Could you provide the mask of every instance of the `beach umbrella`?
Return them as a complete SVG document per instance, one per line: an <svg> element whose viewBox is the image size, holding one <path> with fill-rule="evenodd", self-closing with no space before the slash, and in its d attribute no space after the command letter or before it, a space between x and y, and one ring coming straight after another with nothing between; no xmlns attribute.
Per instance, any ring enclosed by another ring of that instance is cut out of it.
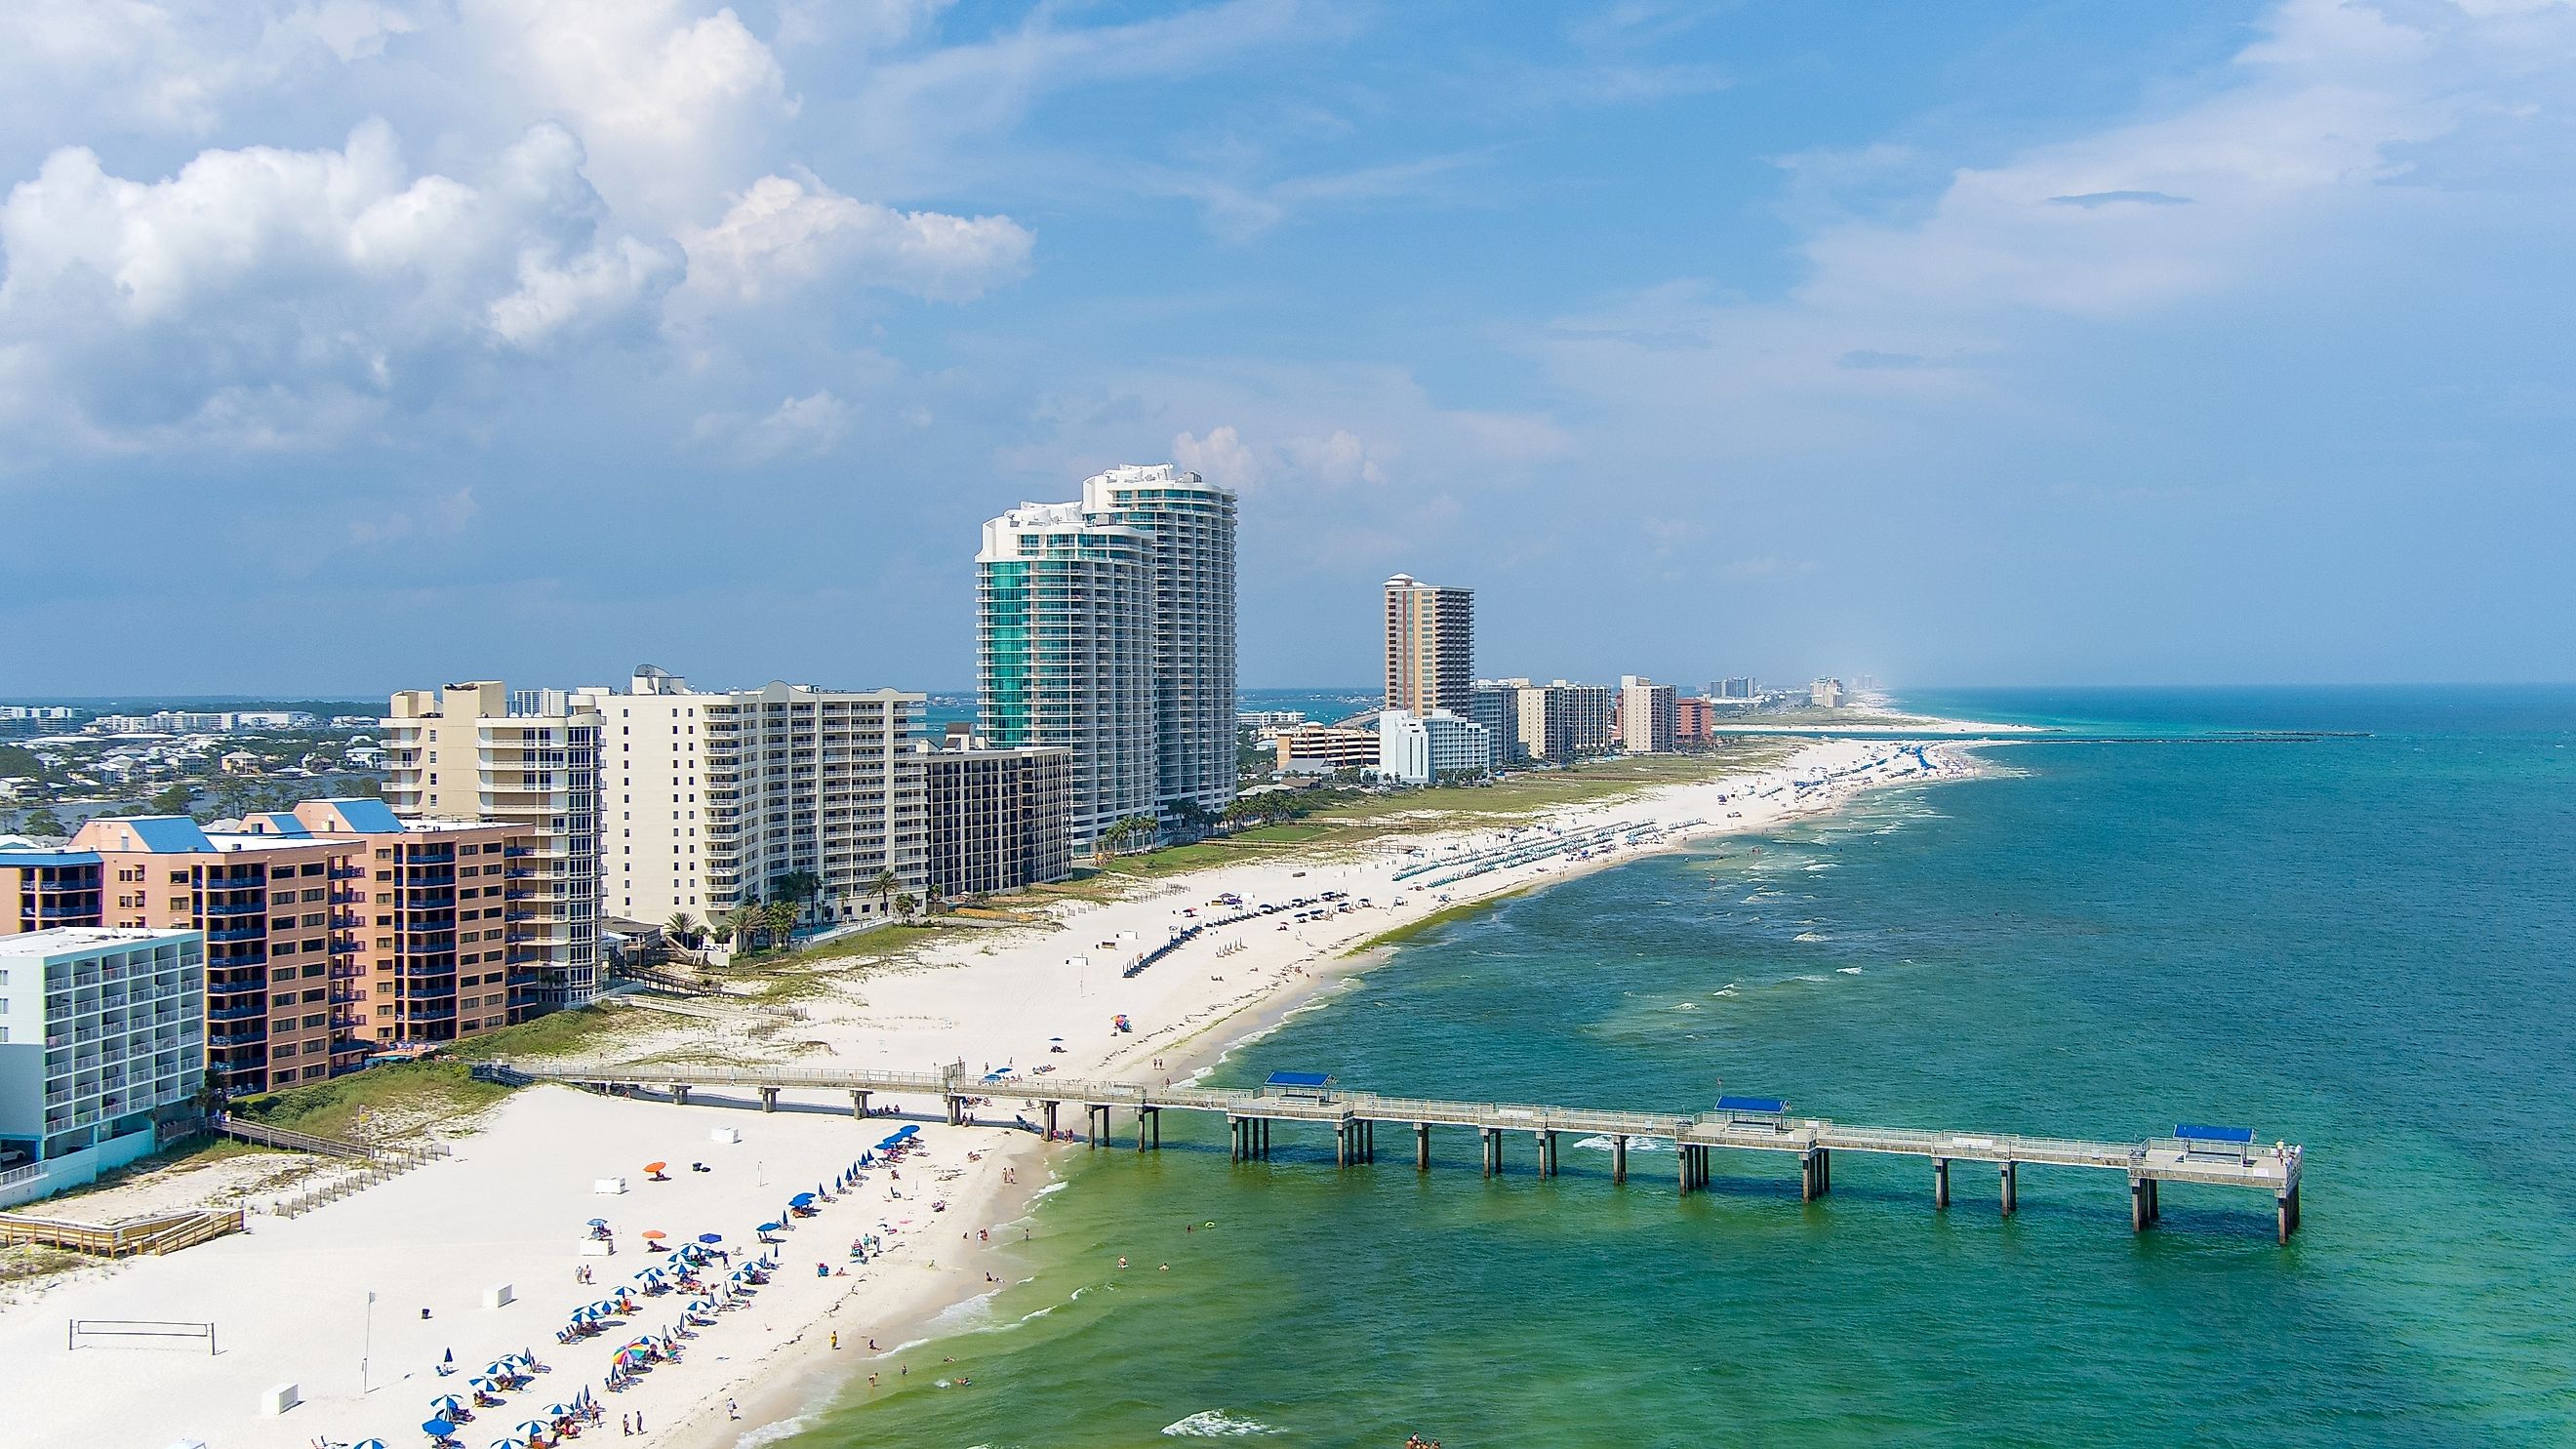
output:
<svg viewBox="0 0 2576 1449"><path fill-rule="evenodd" d="M452 1422L442 1418L432 1418L421 1425L425 1433L437 1436L444 1436L453 1432L457 1426Z"/></svg>
<svg viewBox="0 0 2576 1449"><path fill-rule="evenodd" d="M700 1234L697 1241L703 1244L719 1244L723 1239L723 1234L710 1232Z"/></svg>
<svg viewBox="0 0 2576 1449"><path fill-rule="evenodd" d="M668 1164L663 1161L656 1161L645 1164L644 1169L648 1174L659 1173L665 1170Z"/></svg>
<svg viewBox="0 0 2576 1449"><path fill-rule="evenodd" d="M496 1391L500 1386L494 1378L482 1375L476 1375L470 1380L471 1386L486 1392Z"/></svg>
<svg viewBox="0 0 2576 1449"><path fill-rule="evenodd" d="M432 1411L443 1416L455 1414L461 1406L460 1400L455 1395L442 1395L431 1399L429 1406Z"/></svg>
<svg viewBox="0 0 2576 1449"><path fill-rule="evenodd" d="M608 1226L608 1220L601 1218L588 1219L588 1226L597 1227L604 1227Z"/></svg>
<svg viewBox="0 0 2576 1449"><path fill-rule="evenodd" d="M546 1422L531 1420L517 1426L518 1432L523 1435L536 1434L541 1435L550 1428L550 1424Z"/></svg>
<svg viewBox="0 0 2576 1449"><path fill-rule="evenodd" d="M808 1206L816 1199L816 1193L799 1193L789 1199L791 1206Z"/></svg>
<svg viewBox="0 0 2576 1449"><path fill-rule="evenodd" d="M646 1230L639 1235L649 1241L657 1241L665 1239L668 1235L660 1230Z"/></svg>
<svg viewBox="0 0 2576 1449"><path fill-rule="evenodd" d="M759 1225L758 1231L766 1233L781 1230L782 1224L776 1221L769 1221Z"/></svg>
<svg viewBox="0 0 2576 1449"><path fill-rule="evenodd" d="M387 1449L383 1440L371 1438L360 1442L350 1447L350 1449Z"/></svg>

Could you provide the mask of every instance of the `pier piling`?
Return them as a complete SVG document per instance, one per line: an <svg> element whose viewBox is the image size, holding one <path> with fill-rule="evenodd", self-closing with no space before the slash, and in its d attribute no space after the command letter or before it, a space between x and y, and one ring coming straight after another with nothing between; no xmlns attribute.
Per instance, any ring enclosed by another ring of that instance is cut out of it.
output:
<svg viewBox="0 0 2576 1449"><path fill-rule="evenodd" d="M775 1113L783 1091L848 1091L853 1117L873 1116L872 1094L894 1091L917 1103L925 1093L942 1098L951 1124L966 1123L973 1096L1022 1098L1042 1111L1050 1138L1062 1133L1062 1106L1083 1103L1089 1147L1111 1146L1117 1106L1137 1111L1137 1151L1160 1148L1160 1112L1173 1109L1226 1115L1233 1162L1269 1159L1274 1120L1334 1126L1340 1165L1373 1164L1378 1121L1414 1127L1416 1170L1429 1170L1431 1128L1450 1125L1479 1132L1483 1175L1503 1174L1506 1134L1531 1133L1540 1178L1560 1176L1564 1133L1607 1140L1613 1183L1626 1183L1631 1149L1639 1139L1674 1141L1677 1191L1684 1196L1710 1188L1715 1148L1798 1156L1803 1202L1830 1196L1837 1150L1930 1161L1936 1211L1951 1207L1951 1167L1959 1161L1995 1163L2002 1215L2018 1211L2018 1166L2115 1171L2129 1179L2133 1231L2161 1223L2161 1187L2168 1181L2272 1193L2277 1237L2287 1243L2301 1228L2303 1150L2294 1144L2254 1147L2249 1130L2178 1127L2172 1136L2120 1141L1972 1134L1907 1127L1875 1127L1792 1116L1774 1099L1722 1099L1715 1112L1655 1113L1558 1105L1424 1100L1336 1090L1329 1076L1296 1073L1288 1091L1053 1079L1000 1087L970 1085L954 1067L932 1072L842 1068L704 1066L503 1061L478 1065L476 1074L511 1083L555 1081L632 1098L664 1093L673 1105L688 1106L698 1085L749 1097L724 1103Z"/></svg>

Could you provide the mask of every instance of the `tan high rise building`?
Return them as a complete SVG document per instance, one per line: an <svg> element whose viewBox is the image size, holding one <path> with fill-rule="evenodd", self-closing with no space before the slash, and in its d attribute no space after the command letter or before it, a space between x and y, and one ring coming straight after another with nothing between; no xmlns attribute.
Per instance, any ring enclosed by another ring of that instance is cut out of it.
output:
<svg viewBox="0 0 2576 1449"><path fill-rule="evenodd" d="M1386 581L1384 588L1385 666L1385 708L1421 717L1441 709L1463 716L1471 713L1473 685L1473 590L1424 584L1402 573Z"/></svg>
<svg viewBox="0 0 2576 1449"><path fill-rule="evenodd" d="M526 969L525 1007L538 1011L588 1004L599 987L602 723L596 710L581 707L555 691L532 691L513 698L498 681L475 681L395 694L383 726L387 778L382 797L404 819L474 820L517 827L523 838L511 847L506 874L510 931L505 967Z"/></svg>

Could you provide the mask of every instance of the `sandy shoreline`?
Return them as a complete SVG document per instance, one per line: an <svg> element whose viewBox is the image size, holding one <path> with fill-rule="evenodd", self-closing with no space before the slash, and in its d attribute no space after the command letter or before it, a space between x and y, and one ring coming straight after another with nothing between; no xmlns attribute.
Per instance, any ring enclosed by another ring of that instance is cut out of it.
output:
<svg viewBox="0 0 2576 1449"><path fill-rule="evenodd" d="M612 1341L556 1346L553 1330L601 1289L570 1281L579 1261L631 1270L643 1255L578 1259L580 1223L602 1214L621 1231L724 1232L733 1247L783 1202L784 1184L825 1182L894 1124L850 1122L846 1100L786 1093L775 1116L701 1092L685 1107L539 1087L514 1094L446 1159L294 1220L255 1218L249 1234L87 1275L0 1313L0 1396L24 1413L12 1442L160 1446L193 1436L212 1449L304 1449L316 1439L417 1444L430 1395L453 1383L433 1373L447 1347L468 1370L525 1344L556 1370L458 1435L476 1449L603 1374ZM1434 888L1393 876L1458 850L1499 847L1514 832L1492 829L1400 836L1298 858L1262 858L1182 873L1115 902L1064 904L1049 927L965 932L801 1002L784 1030L670 1017L671 1027L619 1045L621 1055L920 1068L940 1063L1158 1081L1184 1079L1393 954L1355 947L1430 913L1838 807L1863 790L1974 774L1976 763L1952 744L1843 739L1810 743L1782 765L1552 813L1550 828L1627 827L1586 858L1523 862ZM924 1160L897 1183L880 1171L786 1234L781 1270L752 1307L729 1311L626 1393L605 1395L613 1437L620 1413L643 1412L651 1440L688 1449L744 1449L773 1441L873 1371L897 1378L895 1346L924 1337L960 1304L990 1292L1008 1232L1079 1146L1049 1145L1012 1127L949 1127L920 1101ZM64 1346L70 1317L224 1319L226 1353L212 1359ZM1211 919L1216 895L1280 904L1344 891L1354 909L1301 923L1284 911L1208 932L1132 979L1117 968L1179 927ZM716 1169L598 1197L592 1181L658 1159ZM838 1277L849 1238L888 1227L893 1250ZM350 1352L367 1288L376 1289L367 1393ZM296 1381L306 1402L278 1417L258 1412L261 1390ZM517 1289L512 1308L484 1309L480 1290L504 1281ZM637 1332L677 1316L647 1307ZM1006 1087L986 1118L1012 1115ZM712 1145L722 1128L739 1131L742 1144ZM913 1373L937 1366L908 1349Z"/></svg>

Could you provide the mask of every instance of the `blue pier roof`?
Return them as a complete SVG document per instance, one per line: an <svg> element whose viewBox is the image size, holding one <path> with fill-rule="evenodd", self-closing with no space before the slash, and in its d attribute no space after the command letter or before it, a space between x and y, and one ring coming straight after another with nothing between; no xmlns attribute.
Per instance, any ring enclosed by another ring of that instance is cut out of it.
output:
<svg viewBox="0 0 2576 1449"><path fill-rule="evenodd" d="M2183 1123L2176 1126L2174 1136L2179 1139L2237 1144L2250 1143L2255 1139L2252 1128L2218 1125Z"/></svg>
<svg viewBox="0 0 2576 1449"><path fill-rule="evenodd" d="M1334 1079L1331 1075L1322 1073L1292 1072L1274 1072L1267 1078L1266 1086L1318 1089L1330 1086Z"/></svg>
<svg viewBox="0 0 2576 1449"><path fill-rule="evenodd" d="M1716 1109L1721 1111L1778 1114L1785 1113L1787 1105L1784 1099L1737 1096L1720 1096Z"/></svg>

